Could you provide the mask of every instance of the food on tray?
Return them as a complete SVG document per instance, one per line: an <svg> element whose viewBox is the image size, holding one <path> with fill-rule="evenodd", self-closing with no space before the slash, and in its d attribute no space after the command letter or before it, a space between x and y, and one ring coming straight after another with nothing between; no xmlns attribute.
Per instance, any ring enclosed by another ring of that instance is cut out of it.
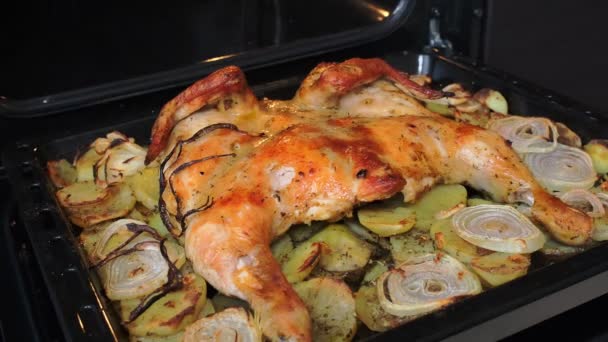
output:
<svg viewBox="0 0 608 342"><path fill-rule="evenodd" d="M292 100L258 100L247 86L243 73L236 67L226 67L193 84L163 107L154 125L149 147L117 131L98 138L72 163L62 160L48 162L49 177L57 188L56 198L72 222L83 228L79 238L92 268L96 269L106 294L115 305L133 340L162 339L192 341L222 339L260 341L263 335L269 339L339 341L355 339L359 330L385 331L461 299L525 275L531 266L531 253L562 256L580 252L594 240L608 240L607 195L602 184L605 145L596 141L585 144L566 126L547 118L510 115L506 99L498 90L484 88L474 93L457 83L433 91L428 75L409 76L378 59L353 59L340 63L321 63L306 77Z"/></svg>

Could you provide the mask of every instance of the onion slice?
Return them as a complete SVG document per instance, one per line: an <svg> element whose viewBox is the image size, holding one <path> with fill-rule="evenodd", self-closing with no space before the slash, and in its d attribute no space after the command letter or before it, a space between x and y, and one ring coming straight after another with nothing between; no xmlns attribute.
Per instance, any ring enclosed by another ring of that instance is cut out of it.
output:
<svg viewBox="0 0 608 342"><path fill-rule="evenodd" d="M553 191L567 191L573 189L588 189L593 186L597 179L597 175L593 167L592 161L588 154L580 149L558 144L556 149L547 153L528 153L523 156L523 160L538 181L546 188Z"/></svg>
<svg viewBox="0 0 608 342"><path fill-rule="evenodd" d="M377 288L379 301L383 309L390 314L402 317L420 315L438 309L455 301L460 297L474 295L480 293L482 288L478 278L456 259L446 254L436 253L431 253L410 258L395 269L386 272L380 276L377 282Z"/></svg>
<svg viewBox="0 0 608 342"><path fill-rule="evenodd" d="M111 300L121 300L141 297L152 293L163 286L168 280L168 276L169 266L162 254L160 250L160 243L157 241L146 241L138 244L132 253L125 254L111 260L99 269L99 271L106 294Z"/></svg>
<svg viewBox="0 0 608 342"><path fill-rule="evenodd" d="M508 117L493 120L488 124L488 129L495 131L507 140L511 142L511 146L517 153L541 153L553 151L557 146L557 139L559 135L557 128L553 122L547 118L533 117L507 116ZM547 141L552 142L547 145Z"/></svg>
<svg viewBox="0 0 608 342"><path fill-rule="evenodd" d="M602 201L599 197L599 195L605 195L603 194L599 194L597 195L587 190L581 189L574 189L559 195L559 197L562 201L570 206L581 210L586 212L588 216L595 218L604 216L605 212L604 205L605 201Z"/></svg>
<svg viewBox="0 0 608 342"><path fill-rule="evenodd" d="M500 252L513 253L531 253L542 248L545 242L545 235L525 216L512 207L507 205L501 205L483 204L465 208L457 212L452 218L454 230L459 236L468 242L482 248Z"/></svg>
<svg viewBox="0 0 608 342"><path fill-rule="evenodd" d="M100 261L105 259L116 250L123 248L135 238L135 235L130 235L126 242L108 250L110 241L112 237L123 232L131 234L131 231L128 226L132 224L139 226L146 226L145 222L132 219L119 219L104 229L103 233L91 254L93 260ZM150 239L158 241L159 239ZM136 242L142 242L141 240Z"/></svg>
<svg viewBox="0 0 608 342"><path fill-rule="evenodd" d="M144 301L146 305L152 299L158 299L157 293L162 292L166 289L173 286L177 277L175 267L169 258L164 244L165 240L152 228L140 221L129 219L121 219L108 226L104 231L92 254L92 259L96 262L93 267L99 268L99 272L106 295L112 300L122 300L148 296ZM113 236L126 233L117 240L112 241Z"/></svg>
<svg viewBox="0 0 608 342"><path fill-rule="evenodd" d="M243 308L229 308L207 317L202 318L193 323L186 328L183 341L186 342L221 341L258 342L262 342L262 334L258 322Z"/></svg>
<svg viewBox="0 0 608 342"><path fill-rule="evenodd" d="M119 133L112 132L105 138L99 138L93 143L93 147L99 154L104 154L96 163L94 167L94 172L95 182L98 186L105 187L105 186L121 182L127 177L135 174L146 166L144 163L147 150L133 142L134 141Z"/></svg>

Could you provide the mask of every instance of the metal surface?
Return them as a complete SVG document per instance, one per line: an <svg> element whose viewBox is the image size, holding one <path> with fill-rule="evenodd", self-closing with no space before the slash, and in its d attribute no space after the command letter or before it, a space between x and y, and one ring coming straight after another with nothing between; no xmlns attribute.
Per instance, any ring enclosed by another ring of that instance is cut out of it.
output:
<svg viewBox="0 0 608 342"><path fill-rule="evenodd" d="M23 31L20 25L8 25L5 45L11 47L12 53L0 55L0 70L5 77L0 81L0 116L16 118L32 118L186 84L223 66L234 63L247 70L268 66L364 44L384 38L404 24L415 5L415 0L354 0L337 2L320 0L297 2L281 0L231 1L201 1L181 0L171 6L148 4L144 12L140 4L117 1L99 3L48 3L40 8L10 3L19 8L11 12L33 21L29 31ZM166 18L172 18L172 23L164 25Z"/></svg>

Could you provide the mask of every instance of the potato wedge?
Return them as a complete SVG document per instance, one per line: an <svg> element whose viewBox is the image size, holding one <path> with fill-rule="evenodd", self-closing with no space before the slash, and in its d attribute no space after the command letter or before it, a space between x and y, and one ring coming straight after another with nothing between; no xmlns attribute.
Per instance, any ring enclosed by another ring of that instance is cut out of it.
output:
<svg viewBox="0 0 608 342"><path fill-rule="evenodd" d="M357 215L360 223L367 228L381 237L387 237L407 232L413 227L416 221L416 212L411 208L404 207L390 208L386 208L375 206L370 206L359 210L358 209Z"/></svg>
<svg viewBox="0 0 608 342"><path fill-rule="evenodd" d="M413 319L413 317L399 317L386 313L378 301L378 293L376 289L376 285L364 285L355 293L355 307L357 318L362 321L364 325L372 331L381 332L389 330L398 326L408 321Z"/></svg>
<svg viewBox="0 0 608 342"><path fill-rule="evenodd" d="M98 223L127 215L133 208L136 202L131 190L127 184L122 183L106 188L108 194L100 201L83 205L66 206L64 207L68 214L70 221L78 226L86 229ZM65 190L71 187L67 187L59 191ZM65 199L67 202L71 199ZM65 194L60 195L64 196Z"/></svg>
<svg viewBox="0 0 608 342"><path fill-rule="evenodd" d="M357 322L355 316L355 301L352 293L348 286L342 281L330 278L315 278L307 281L298 283L293 286L295 290L306 305L310 313L313 327L313 341L348 341L352 340L356 333L357 327Z"/></svg>
<svg viewBox="0 0 608 342"><path fill-rule="evenodd" d="M127 183L130 185L137 200L139 202L147 208L151 210L157 209L160 195L159 184L159 167L155 167L153 168L145 168L138 171L134 175L127 177Z"/></svg>
<svg viewBox="0 0 608 342"><path fill-rule="evenodd" d="M77 176L77 182L94 181L94 167L98 160L102 158L103 154L98 154L94 148L89 148L83 155L79 156L75 163L75 167Z"/></svg>
<svg viewBox="0 0 608 342"><path fill-rule="evenodd" d="M295 248L287 255L286 260L282 265L282 272L290 283L298 282L304 280L309 275L319 262L322 256L323 246L324 243L320 242L304 242Z"/></svg>
<svg viewBox="0 0 608 342"><path fill-rule="evenodd" d="M493 253L493 252L476 246L461 238L453 229L452 223L451 219L444 219L434 223L430 231L430 237L434 240L436 248L444 251L464 264L468 264L475 258L476 258Z"/></svg>
<svg viewBox="0 0 608 342"><path fill-rule="evenodd" d="M467 197L467 192L464 186L457 184L452 184L448 185L440 185L435 187L426 193L418 200L410 206L416 213L416 222L414 226L419 229L428 231L433 223L440 217L446 216L442 214L466 203Z"/></svg>
<svg viewBox="0 0 608 342"><path fill-rule="evenodd" d="M341 272L352 271L364 267L367 263L371 255L372 251L368 244L363 241L356 236L343 224L333 224L328 226L316 234L309 240L312 243L321 241L324 245L323 251L319 263L322 268L328 271L335 272Z"/></svg>
<svg viewBox="0 0 608 342"><path fill-rule="evenodd" d="M169 293L158 300L154 303L137 318L132 322L125 325L130 334L137 336L144 336L152 334L159 336L167 336L175 334L184 328L195 320L204 306L206 301L206 283L204 279L193 273L184 275L184 285L181 289ZM121 318L126 321L130 313L134 309L139 305L141 299L121 300L120 305Z"/></svg>
<svg viewBox="0 0 608 342"><path fill-rule="evenodd" d="M470 267L480 278L486 286L493 287L509 282L526 274L531 263L530 256L526 254L513 254L497 252L488 255L476 258L471 261Z"/></svg>
<svg viewBox="0 0 608 342"><path fill-rule="evenodd" d="M72 184L76 182L77 177L77 173L75 168L65 159L49 161L47 163L47 168L49 176L53 184L58 188L62 188Z"/></svg>
<svg viewBox="0 0 608 342"><path fill-rule="evenodd" d="M393 236L390 238L391 254L396 264L402 263L412 256L431 253L435 251L435 248L431 237L428 232L417 229L412 229L412 230L404 234Z"/></svg>

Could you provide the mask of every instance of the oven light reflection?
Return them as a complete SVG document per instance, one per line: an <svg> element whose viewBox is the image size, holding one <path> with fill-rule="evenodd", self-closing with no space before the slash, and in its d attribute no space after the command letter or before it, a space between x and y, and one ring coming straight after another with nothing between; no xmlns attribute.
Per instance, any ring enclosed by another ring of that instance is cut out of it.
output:
<svg viewBox="0 0 608 342"><path fill-rule="evenodd" d="M369 10L374 13L376 14L376 19L377 21L381 21L383 20L390 15L390 12L387 10L374 4L367 2L366 2L362 5L364 6Z"/></svg>
<svg viewBox="0 0 608 342"><path fill-rule="evenodd" d="M204 63L209 62L213 62L229 58L235 56L235 54L229 54L227 55L219 56L207 59L202 61Z"/></svg>

